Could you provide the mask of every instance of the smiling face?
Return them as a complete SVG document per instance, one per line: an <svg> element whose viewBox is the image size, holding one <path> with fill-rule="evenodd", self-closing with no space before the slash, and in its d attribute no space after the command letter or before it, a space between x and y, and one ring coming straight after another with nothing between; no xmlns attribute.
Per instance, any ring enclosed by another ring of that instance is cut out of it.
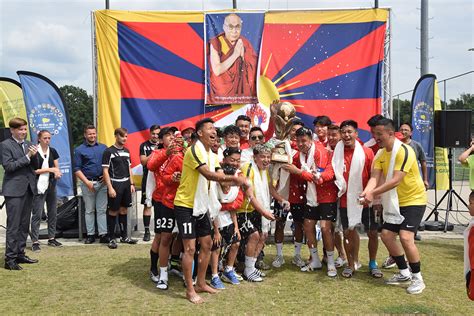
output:
<svg viewBox="0 0 474 316"><path fill-rule="evenodd" d="M231 166L237 169L240 167L240 162L241 154L237 153L235 153L233 154L223 158L223 164L226 164Z"/></svg>
<svg viewBox="0 0 474 316"><path fill-rule="evenodd" d="M225 35L226 39L232 43L230 44L234 44L239 38L241 33L242 25L242 21L240 17L238 15L234 14L230 14L225 18L223 28Z"/></svg>
<svg viewBox="0 0 474 316"><path fill-rule="evenodd" d="M330 147L334 149L337 144L341 138L341 134L339 130L334 129L330 129L329 131L328 129L328 136L327 134L328 139L328 143Z"/></svg>
<svg viewBox="0 0 474 316"><path fill-rule="evenodd" d="M97 139L97 135L95 127L94 129L87 129L84 134L84 136L88 144L95 144L95 143Z"/></svg>
<svg viewBox="0 0 474 316"><path fill-rule="evenodd" d="M402 124L400 127L399 131L402 135L403 137L403 141L409 141L407 140L411 139L412 133L412 131L409 125L405 124Z"/></svg>
<svg viewBox="0 0 474 316"><path fill-rule="evenodd" d="M17 128L12 128L10 129L12 136L16 139L20 141L22 141L26 138L27 134L27 125L24 125Z"/></svg>
<svg viewBox="0 0 474 316"><path fill-rule="evenodd" d="M298 136L296 139L297 146L299 151L305 153L303 154L307 154L313 143L313 141L310 136L306 135L301 135L303 136Z"/></svg>
<svg viewBox="0 0 474 316"><path fill-rule="evenodd" d="M314 128L314 130L317 136L320 141L325 141L327 136L328 127L321 124L317 123Z"/></svg>
<svg viewBox="0 0 474 316"><path fill-rule="evenodd" d="M289 137L291 141L296 141L296 135L295 135L297 130L302 127L304 126L298 124L294 124L290 130Z"/></svg>
<svg viewBox="0 0 474 316"><path fill-rule="evenodd" d="M203 144L206 148L210 148L217 143L217 133L213 123L207 122L208 123L204 123L200 130L196 132L198 133L199 139Z"/></svg>
<svg viewBox="0 0 474 316"><path fill-rule="evenodd" d="M341 128L341 138L343 142L345 147L355 148L355 142L357 141L358 133L356 129L353 126L347 125Z"/></svg>
<svg viewBox="0 0 474 316"><path fill-rule="evenodd" d="M250 130L250 122L246 120L239 120L236 122L236 126L240 129L241 134L240 137L245 138L247 138L248 135Z"/></svg>
<svg viewBox="0 0 474 316"><path fill-rule="evenodd" d="M240 138L241 137L237 134L232 133L225 136L224 137L224 142L226 147L239 147Z"/></svg>
<svg viewBox="0 0 474 316"><path fill-rule="evenodd" d="M262 132L258 130L254 130L250 135L249 140L249 146L252 148L259 144L263 144L264 142L264 135Z"/></svg>
<svg viewBox="0 0 474 316"><path fill-rule="evenodd" d="M155 144L157 144L159 141L159 135L160 129L158 129L160 128L156 129L150 132L150 141Z"/></svg>
<svg viewBox="0 0 474 316"><path fill-rule="evenodd" d="M254 159L256 164L259 169L260 170L264 170L268 169L271 161L271 153L268 151L264 151L266 152L262 152L257 155L254 155Z"/></svg>
<svg viewBox="0 0 474 316"><path fill-rule="evenodd" d="M394 140L394 132L386 128L386 127L382 125L378 125L374 127L374 138L376 142L380 148L390 148L390 150L393 144Z"/></svg>

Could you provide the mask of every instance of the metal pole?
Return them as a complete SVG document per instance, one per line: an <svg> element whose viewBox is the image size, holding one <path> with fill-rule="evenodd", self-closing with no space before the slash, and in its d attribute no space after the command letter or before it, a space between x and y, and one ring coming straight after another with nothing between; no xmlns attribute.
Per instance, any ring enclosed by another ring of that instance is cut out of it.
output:
<svg viewBox="0 0 474 316"><path fill-rule="evenodd" d="M397 97L397 126L400 126L400 103L399 94Z"/></svg>
<svg viewBox="0 0 474 316"><path fill-rule="evenodd" d="M428 0L421 0L421 13L420 36L421 34L420 43L420 75L422 76L429 73L429 40L428 35L429 37L428 20Z"/></svg>
<svg viewBox="0 0 474 316"><path fill-rule="evenodd" d="M232 3L233 1L233 9L237 9L237 0L233 0Z"/></svg>
<svg viewBox="0 0 474 316"><path fill-rule="evenodd" d="M108 11L109 7L110 9L109 0L105 0L105 7Z"/></svg>
<svg viewBox="0 0 474 316"><path fill-rule="evenodd" d="M443 97L445 105L445 110L449 109L448 108L448 105L446 99L446 84L447 80L445 80L444 83L444 95Z"/></svg>
<svg viewBox="0 0 474 316"><path fill-rule="evenodd" d="M374 8L375 6L375 8L379 8L379 1L377 0L375 0Z"/></svg>

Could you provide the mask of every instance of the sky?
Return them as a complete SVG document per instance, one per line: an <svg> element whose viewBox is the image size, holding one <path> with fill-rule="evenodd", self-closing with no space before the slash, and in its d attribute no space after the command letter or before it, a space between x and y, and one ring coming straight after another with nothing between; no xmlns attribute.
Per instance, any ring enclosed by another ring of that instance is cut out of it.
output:
<svg viewBox="0 0 474 316"><path fill-rule="evenodd" d="M91 41L91 11L105 9L105 0L0 0L0 77L9 77L19 80L15 71L24 70L41 73L52 80L59 86L68 84L78 86L92 94L93 88L92 71L93 67ZM474 0L429 0L429 40L430 59L429 72L436 74L439 81L474 69L474 51L467 51L474 46ZM379 6L391 8L392 45L391 49L392 95L411 90L420 76L420 56L419 52L420 40L420 0L399 0L395 1L379 0ZM110 9L119 10L201 10L232 9L232 0L176 0L170 1L148 0L110 0ZM304 0L237 0L238 9L248 10L257 9L307 9L330 8L365 8L374 6L374 1ZM474 74L446 82L447 100L456 98L462 93L474 93ZM400 99L411 99L411 93L400 95ZM440 92L442 100L444 87L440 85Z"/></svg>

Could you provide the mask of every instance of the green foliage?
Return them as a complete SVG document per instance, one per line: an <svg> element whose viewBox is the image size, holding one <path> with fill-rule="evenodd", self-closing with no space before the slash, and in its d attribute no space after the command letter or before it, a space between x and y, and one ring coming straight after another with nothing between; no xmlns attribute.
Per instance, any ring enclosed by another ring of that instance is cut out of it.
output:
<svg viewBox="0 0 474 316"><path fill-rule="evenodd" d="M66 103L67 108L69 113L69 117L71 126L73 147L75 147L83 142L83 129L86 124L93 124L93 100L92 96L87 94L86 90L81 88L69 85L65 85L60 88Z"/></svg>

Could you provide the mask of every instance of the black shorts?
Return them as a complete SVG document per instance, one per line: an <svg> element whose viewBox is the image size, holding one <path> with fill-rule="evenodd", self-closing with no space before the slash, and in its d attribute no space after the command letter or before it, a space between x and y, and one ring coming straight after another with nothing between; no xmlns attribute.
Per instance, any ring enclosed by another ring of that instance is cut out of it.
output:
<svg viewBox="0 0 474 316"><path fill-rule="evenodd" d="M375 215L375 213L372 207L368 208L364 208L362 212L362 223L364 227L365 232L376 230L378 230L379 226L379 224L376 220Z"/></svg>
<svg viewBox="0 0 474 316"><path fill-rule="evenodd" d="M252 233L257 232L261 232L262 221L261 220L261 214L256 211L252 211L254 212L245 212L237 213L237 218L239 229L242 239L247 239Z"/></svg>
<svg viewBox="0 0 474 316"><path fill-rule="evenodd" d="M219 229L222 239L222 243L220 244L230 245L239 242L240 240L238 239L236 234L234 234L235 230L234 228L234 224L231 224L227 226ZM218 248L214 243L211 250L212 251L217 250ZM214 234L214 230L212 230L211 235L213 238Z"/></svg>
<svg viewBox="0 0 474 316"><path fill-rule="evenodd" d="M116 197L112 198L108 195L108 208L113 211L119 211L120 208L123 207L127 208L132 206L132 202L131 187L130 180L119 182L115 181L111 181L112 186L116 193Z"/></svg>
<svg viewBox="0 0 474 316"><path fill-rule="evenodd" d="M178 229L182 239L194 239L211 235L211 224L210 219L208 213L202 215L197 217L193 216L193 209L179 206L175 206L174 211L175 212L176 224L178 225Z"/></svg>
<svg viewBox="0 0 474 316"><path fill-rule="evenodd" d="M159 234L161 232L160 230L161 224L161 220L159 223L158 221L160 218L160 208L164 207L162 206L164 205L160 202L153 200L154 216L154 230L155 234ZM159 224L160 222L160 225L157 224Z"/></svg>
<svg viewBox="0 0 474 316"><path fill-rule="evenodd" d="M306 219L318 221L319 220L325 220L333 222L335 222L337 217L337 203L321 203L316 207L307 207L304 213L304 218Z"/></svg>
<svg viewBox="0 0 474 316"><path fill-rule="evenodd" d="M375 221L373 214L373 213L369 207L365 207L364 209L363 207L362 213L361 220L367 231L367 227L370 227L370 229L374 229ZM340 207L342 208L338 209L340 210L340 218L343 230L344 229L345 230L349 228L348 217L347 212L347 208ZM371 218L372 222L370 222L369 216L369 213L372 213ZM372 227L370 223L373 223ZM368 219L369 221L368 223L367 221ZM365 220L366 222L364 223Z"/></svg>
<svg viewBox="0 0 474 316"><path fill-rule="evenodd" d="M158 233L166 232L164 233L172 233L175 226L175 214L173 209L171 209L160 203L161 205L158 210L158 217L155 217L156 229L157 227Z"/></svg>
<svg viewBox="0 0 474 316"><path fill-rule="evenodd" d="M145 206L146 208L146 193L142 188L141 195L141 204Z"/></svg>
<svg viewBox="0 0 474 316"><path fill-rule="evenodd" d="M275 200L274 205L274 214L277 219L277 221L286 221L289 212L290 213L291 212L292 219L294 222L298 222L302 223L304 220L304 211L307 205L303 204L290 204L290 210L288 211L284 210L279 203Z"/></svg>
<svg viewBox="0 0 474 316"><path fill-rule="evenodd" d="M390 224L386 222L383 223L382 228L393 232L397 233L401 230L410 231L416 233L423 217L427 205L418 205L416 206L410 206L400 207L400 214L405 217L404 221L400 224Z"/></svg>

